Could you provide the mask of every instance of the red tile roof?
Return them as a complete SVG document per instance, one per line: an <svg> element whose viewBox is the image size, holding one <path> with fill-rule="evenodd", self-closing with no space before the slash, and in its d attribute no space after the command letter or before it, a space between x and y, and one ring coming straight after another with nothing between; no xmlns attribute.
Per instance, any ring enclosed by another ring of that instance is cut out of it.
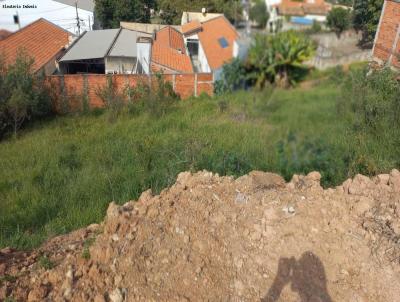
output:
<svg viewBox="0 0 400 302"><path fill-rule="evenodd" d="M193 20L195 21L192 21L183 25L182 27L182 31L184 35L188 34L193 33L202 29L202 25L201 24L198 20Z"/></svg>
<svg viewBox="0 0 400 302"><path fill-rule="evenodd" d="M234 43L238 37L238 33L228 20L223 16L222 16L202 23L202 31L198 33L199 39L206 56L209 65L211 69L216 69L221 68L223 64L227 62L233 58L233 51ZM224 37L228 45L224 49L218 40Z"/></svg>
<svg viewBox="0 0 400 302"><path fill-rule="evenodd" d="M182 34L172 27L168 26L157 32L155 39L152 46L152 56L151 60L153 64L151 65L157 64L159 68L165 67L166 71L173 70L177 72L193 72L193 69L190 57L186 54L186 50L184 40Z"/></svg>
<svg viewBox="0 0 400 302"><path fill-rule="evenodd" d="M10 35L13 33L9 31L4 29L0 29L0 41L4 39Z"/></svg>
<svg viewBox="0 0 400 302"><path fill-rule="evenodd" d="M278 7L279 14L283 15L296 16L302 16L310 14L315 15L327 15L331 8L331 5L325 2L325 0L316 0L312 2L306 1L283 0L277 7Z"/></svg>
<svg viewBox="0 0 400 302"><path fill-rule="evenodd" d="M12 64L15 60L19 49L23 49L30 56L35 60L33 68L35 72L39 70L61 51L69 42L69 38L72 34L52 23L44 19L39 19L7 37L6 39L0 41L0 53L5 55L6 64Z"/></svg>

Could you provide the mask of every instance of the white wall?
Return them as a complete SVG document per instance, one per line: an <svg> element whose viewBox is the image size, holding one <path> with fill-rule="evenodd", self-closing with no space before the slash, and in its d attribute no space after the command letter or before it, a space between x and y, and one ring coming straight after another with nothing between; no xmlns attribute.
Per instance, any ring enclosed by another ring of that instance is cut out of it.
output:
<svg viewBox="0 0 400 302"><path fill-rule="evenodd" d="M208 63L208 61L203 48L200 41L199 40L199 38L197 34L195 34L184 38L185 42L185 45L187 45L187 40L190 39L194 40L198 40L199 42L199 47L198 60L200 64L200 71L206 73L211 72L211 69ZM186 51L188 51L187 49L186 47Z"/></svg>
<svg viewBox="0 0 400 302"><path fill-rule="evenodd" d="M137 42L137 55L138 63L142 65L143 71L145 74L149 74L150 72L150 63L151 47L151 43L147 42Z"/></svg>
<svg viewBox="0 0 400 302"><path fill-rule="evenodd" d="M115 73L122 74L131 74L135 73L136 63L137 59L135 58L121 57L108 57L106 58L105 59L105 70L106 74L111 74Z"/></svg>
<svg viewBox="0 0 400 302"><path fill-rule="evenodd" d="M305 18L312 20L314 20L320 22L326 22L327 18L327 16L317 15L306 15Z"/></svg>
<svg viewBox="0 0 400 302"><path fill-rule="evenodd" d="M238 41L234 41L233 48L233 56L234 58L238 57L239 53L239 46L237 42Z"/></svg>
<svg viewBox="0 0 400 302"><path fill-rule="evenodd" d="M282 1L283 0L265 0L266 5L269 10L271 6L274 5L280 4Z"/></svg>
<svg viewBox="0 0 400 302"><path fill-rule="evenodd" d="M201 67L201 72L207 73L212 71L208 63L208 61L205 54L204 50L201 44L201 42L199 42L199 57L198 57Z"/></svg>

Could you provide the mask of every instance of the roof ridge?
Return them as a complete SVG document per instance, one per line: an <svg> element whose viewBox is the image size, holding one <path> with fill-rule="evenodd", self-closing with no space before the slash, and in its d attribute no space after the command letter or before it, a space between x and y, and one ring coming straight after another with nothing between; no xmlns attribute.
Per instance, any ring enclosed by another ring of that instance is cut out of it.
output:
<svg viewBox="0 0 400 302"><path fill-rule="evenodd" d="M41 21L43 21L62 30L67 33L71 35L75 36L74 34L66 30L50 21L42 17L30 23L14 32L10 32L12 33L4 39L0 41L0 44L14 36L24 31L28 28Z"/></svg>

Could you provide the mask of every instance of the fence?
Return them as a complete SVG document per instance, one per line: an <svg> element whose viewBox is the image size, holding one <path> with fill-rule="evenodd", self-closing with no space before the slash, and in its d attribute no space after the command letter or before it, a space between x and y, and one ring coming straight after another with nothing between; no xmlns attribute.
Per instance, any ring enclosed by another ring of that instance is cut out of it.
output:
<svg viewBox="0 0 400 302"><path fill-rule="evenodd" d="M60 103L54 105L57 110L61 110L61 101L68 104L68 111L78 111L85 108L100 108L104 106L103 102L97 94L98 89L106 86L109 78L111 77L114 87L117 91L122 92L128 85L133 87L141 83L148 84L151 88L151 84L157 82L156 75L115 75L93 74L78 74L76 75L65 75L49 76L47 79L58 99ZM213 74L169 74L161 75L165 81L170 82L174 90L182 99L186 99L192 96L198 96L204 93L212 96L214 88L213 79Z"/></svg>

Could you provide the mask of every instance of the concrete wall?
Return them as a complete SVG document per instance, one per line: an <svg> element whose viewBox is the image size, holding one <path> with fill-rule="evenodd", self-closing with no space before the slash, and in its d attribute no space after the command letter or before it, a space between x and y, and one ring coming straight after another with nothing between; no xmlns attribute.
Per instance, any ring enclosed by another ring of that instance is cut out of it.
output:
<svg viewBox="0 0 400 302"><path fill-rule="evenodd" d="M119 57L108 57L106 58L105 59L105 70L106 74L111 74L115 73L122 74L131 74L135 73L137 58Z"/></svg>
<svg viewBox="0 0 400 302"><path fill-rule="evenodd" d="M396 68L400 68L400 2L392 0L386 0L384 6L384 10L383 10L375 41L373 52L373 56L376 61L382 64L387 64Z"/></svg>
<svg viewBox="0 0 400 302"><path fill-rule="evenodd" d="M57 97L58 103L53 105L58 112L72 112L81 111L86 106L91 109L104 107L104 104L97 94L98 90L107 85L107 80L111 77L114 86L117 91L121 92L125 89L127 85L135 86L142 82L149 85L157 84L157 80L155 75L121 75L83 74L78 74L74 75L60 75L47 77L48 84L52 86L52 90ZM180 95L183 100L192 96L198 96L204 93L209 95L213 95L214 86L213 83L213 75L208 73L201 73L199 74L180 74L162 75L165 81L169 81L172 85L176 93Z"/></svg>
<svg viewBox="0 0 400 302"><path fill-rule="evenodd" d="M335 33L321 33L312 35L311 37L318 45L315 57L305 63L319 69L324 69L340 65L345 65L362 61L371 61L371 49L361 49L358 45L359 41L361 38L361 33L356 33L354 30L344 32L339 38Z"/></svg>

